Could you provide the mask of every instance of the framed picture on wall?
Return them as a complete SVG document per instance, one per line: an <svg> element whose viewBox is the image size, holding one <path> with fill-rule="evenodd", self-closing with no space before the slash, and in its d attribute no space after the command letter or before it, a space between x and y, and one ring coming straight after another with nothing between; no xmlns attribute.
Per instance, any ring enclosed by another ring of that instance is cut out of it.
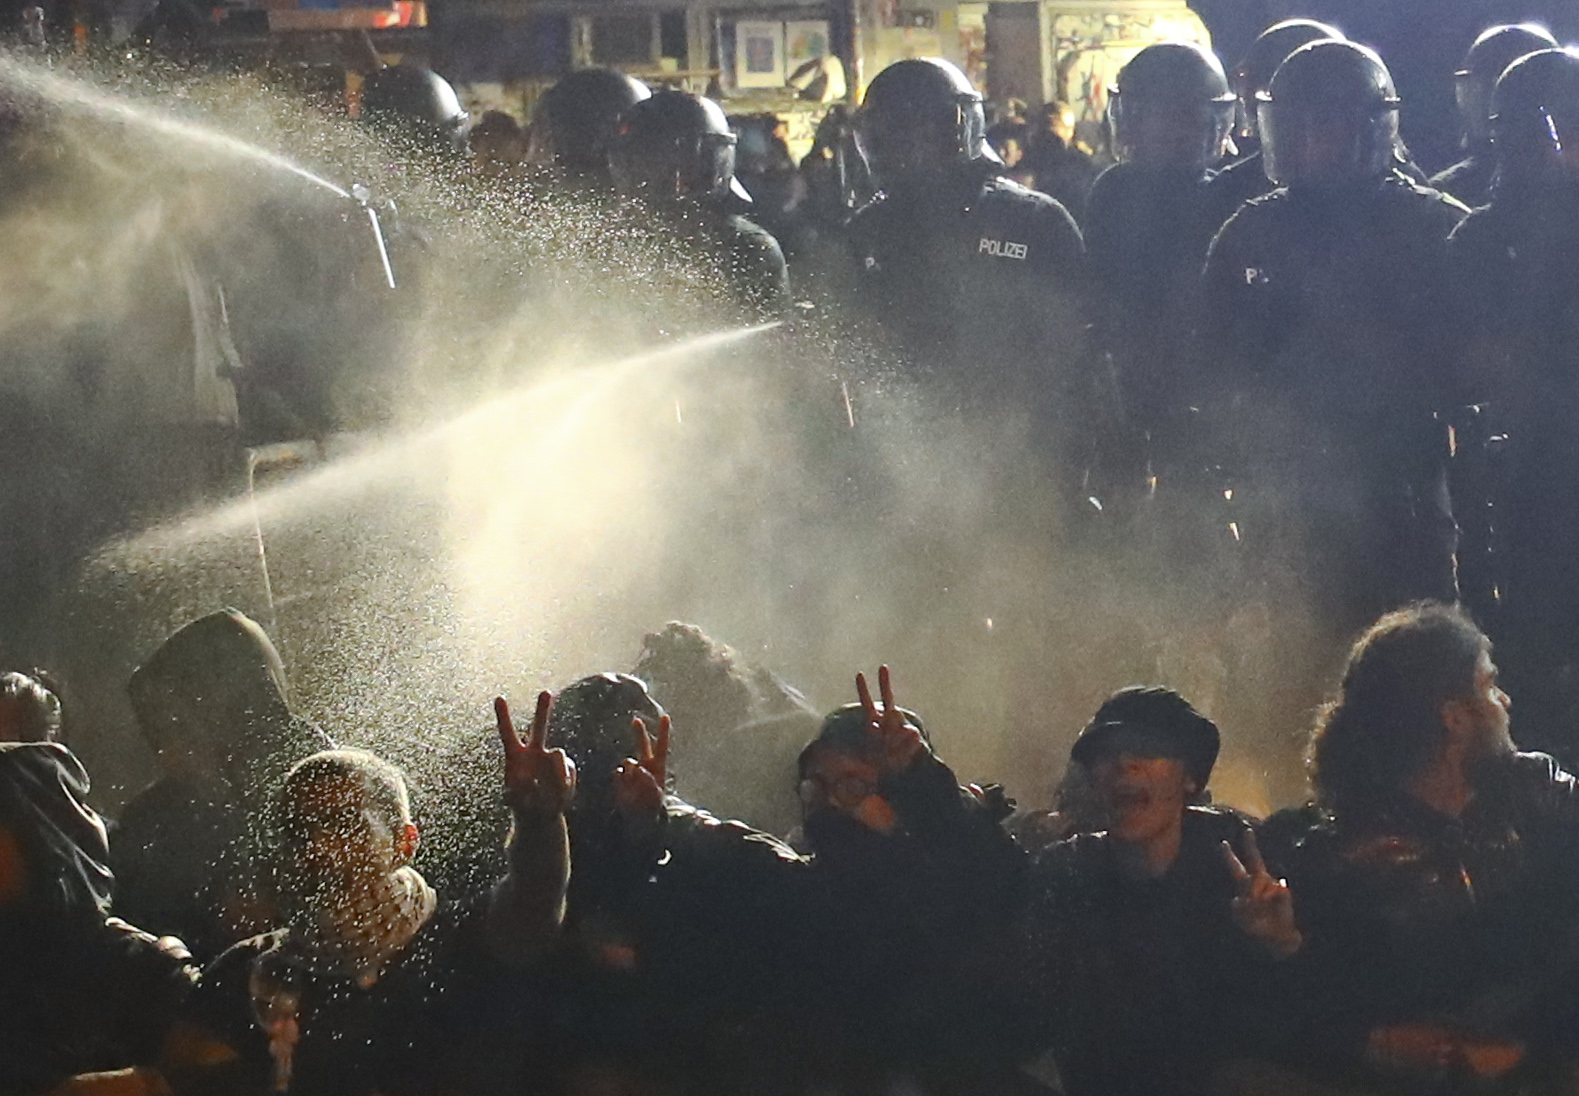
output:
<svg viewBox="0 0 1579 1096"><path fill-rule="evenodd" d="M786 78L783 22L758 22L737 22L735 29L735 82L737 87L783 87Z"/></svg>

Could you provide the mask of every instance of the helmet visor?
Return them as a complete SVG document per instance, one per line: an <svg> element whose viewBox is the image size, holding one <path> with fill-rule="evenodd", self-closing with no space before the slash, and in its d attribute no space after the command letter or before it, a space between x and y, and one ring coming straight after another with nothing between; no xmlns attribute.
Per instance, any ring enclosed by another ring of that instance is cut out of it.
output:
<svg viewBox="0 0 1579 1096"><path fill-rule="evenodd" d="M878 110L865 109L857 113L854 130L858 149L880 183L888 183L900 177L937 171L959 160L966 152L962 135L965 128L964 104L954 103L945 106L914 104L897 105Z"/></svg>
<svg viewBox="0 0 1579 1096"><path fill-rule="evenodd" d="M1229 97L1206 101L1183 99L1140 98L1114 93L1108 101L1116 154L1122 160L1152 167L1203 171L1222 157L1233 124L1235 101Z"/></svg>
<svg viewBox="0 0 1579 1096"><path fill-rule="evenodd" d="M1397 108L1395 102L1380 103L1371 109L1357 109L1335 104L1292 104L1263 100L1259 105L1259 122L1265 169L1269 179L1280 185L1333 185L1381 178L1388 171L1397 141Z"/></svg>
<svg viewBox="0 0 1579 1096"><path fill-rule="evenodd" d="M616 141L610 155L610 165L616 186L621 193L651 201L699 200L721 196L729 190L735 167L736 137L732 133L649 137L627 135Z"/></svg>

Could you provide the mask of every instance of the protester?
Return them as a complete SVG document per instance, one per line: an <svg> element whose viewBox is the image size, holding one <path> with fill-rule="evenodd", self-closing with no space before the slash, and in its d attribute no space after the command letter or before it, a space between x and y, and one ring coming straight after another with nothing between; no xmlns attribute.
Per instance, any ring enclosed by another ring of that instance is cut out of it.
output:
<svg viewBox="0 0 1579 1096"><path fill-rule="evenodd" d="M165 1067L178 1092L281 1092L347 1095L437 1091L476 1065L459 1055L490 1044L471 1026L508 1012L495 968L501 963L525 971L549 952L563 919L570 863L564 816L575 794L575 769L562 750L546 746L551 697L542 693L526 740L519 738L503 698L496 705L505 758L504 795L513 819L506 876L480 897L441 898L409 864L418 842L403 776L393 767L364 751L336 750L314 754L293 766L278 796L272 866L284 927L235 945L208 967L186 1007Z"/></svg>
<svg viewBox="0 0 1579 1096"><path fill-rule="evenodd" d="M155 938L110 915L112 886L104 824L85 801L90 782L79 761L65 746L48 742L0 743L0 997L6 1012L0 1027L0 1091L25 1096L61 1091L84 1096L155 1096L162 1091L156 1067L164 1040L197 972L180 941Z"/></svg>
<svg viewBox="0 0 1579 1096"><path fill-rule="evenodd" d="M0 674L0 743L56 741L60 736L62 720L60 702L57 696L38 676L14 672Z"/></svg>
<svg viewBox="0 0 1579 1096"><path fill-rule="evenodd" d="M1549 755L1519 753L1510 736L1509 699L1500 687L1487 636L1458 608L1426 602L1383 616L1353 646L1337 697L1325 710L1311 743L1311 780L1325 816L1296 844L1287 866L1304 935L1303 984L1282 1002L1284 1014L1298 1017L1290 1031L1294 1059L1323 1076L1372 1083L1431 1084L1452 1076L1483 1085L1514 1073L1538 1085L1573 1054L1571 984L1579 788Z"/></svg>
<svg viewBox="0 0 1579 1096"><path fill-rule="evenodd" d="M1259 1022L1280 961L1301 950L1290 887L1267 872L1250 825L1232 812L1192 805L1203 798L1220 747L1218 728L1173 690L1140 687L1122 690L1105 701L1072 747L1071 762L1089 774L1107 828L1071 838L1043 851L1036 863L1026 930L1032 959L1029 1013L1043 1023L1067 1094L1209 1093L1217 1066L1262 1049Z"/></svg>
<svg viewBox="0 0 1579 1096"><path fill-rule="evenodd" d="M232 608L203 617L179 629L133 674L128 689L143 739L155 754L161 776L128 803L118 821L110 858L118 880L118 909L128 918L155 933L179 936L204 960L266 926L271 913L257 883L255 819L263 814L286 770L299 758L333 745L321 729L290 711L282 658L258 623Z"/></svg>

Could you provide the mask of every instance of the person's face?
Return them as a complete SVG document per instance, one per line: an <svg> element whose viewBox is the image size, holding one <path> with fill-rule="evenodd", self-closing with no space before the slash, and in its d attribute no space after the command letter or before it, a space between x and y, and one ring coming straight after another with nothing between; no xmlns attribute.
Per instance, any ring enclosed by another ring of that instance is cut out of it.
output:
<svg viewBox="0 0 1579 1096"><path fill-rule="evenodd" d="M328 888L353 887L360 881L382 877L402 866L414 852L417 838L415 826L392 827L382 811L378 809L357 780L320 779L296 787L285 827L287 854L292 867L305 883Z"/></svg>
<svg viewBox="0 0 1579 1096"><path fill-rule="evenodd" d="M1511 700L1498 684L1498 672L1489 651L1483 650L1477 663L1473 690L1468 697L1445 703L1443 715L1450 733L1464 741L1467 755L1473 759L1503 756L1516 750L1510 732Z"/></svg>
<svg viewBox="0 0 1579 1096"><path fill-rule="evenodd" d="M0 699L0 742L15 743L33 740L29 733L28 723L22 701L14 699Z"/></svg>
<svg viewBox="0 0 1579 1096"><path fill-rule="evenodd" d="M1122 750L1100 756L1091 766L1092 782L1110 833L1118 840L1134 844L1142 844L1164 837L1181 824L1188 798L1195 790L1180 759Z"/></svg>
<svg viewBox="0 0 1579 1096"><path fill-rule="evenodd" d="M948 111L893 111L883 117L861 117L858 132L860 147L879 183L887 188L910 181L919 181L943 173L960 158L960 119L956 108Z"/></svg>
<svg viewBox="0 0 1579 1096"><path fill-rule="evenodd" d="M1149 168L1186 171L1204 170L1221 152L1220 143L1213 143L1218 125L1213 108L1185 101L1167 101L1147 100L1126 108L1132 114L1125 122L1126 140L1131 161Z"/></svg>
<svg viewBox="0 0 1579 1096"><path fill-rule="evenodd" d="M879 793L880 774L875 766L846 753L826 748L817 750L801 786L803 817L825 812L843 815L878 833L890 833L897 827L897 818L892 807Z"/></svg>

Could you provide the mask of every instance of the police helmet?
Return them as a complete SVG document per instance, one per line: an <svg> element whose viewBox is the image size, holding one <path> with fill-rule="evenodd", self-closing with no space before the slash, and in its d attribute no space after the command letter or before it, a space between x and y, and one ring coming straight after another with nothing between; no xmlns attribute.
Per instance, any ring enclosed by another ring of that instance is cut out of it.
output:
<svg viewBox="0 0 1579 1096"><path fill-rule="evenodd" d="M1190 42L1162 42L1145 47L1120 70L1109 96L1108 109L1116 153L1121 160L1156 166L1203 171L1223 154L1231 127L1235 100L1219 59L1207 49Z"/></svg>
<svg viewBox="0 0 1579 1096"><path fill-rule="evenodd" d="M569 174L601 178L607 175L610 145L621 116L637 103L649 98L652 92L643 82L618 70L594 68L575 71L562 78L539 99L531 120L528 160L535 164L554 167Z"/></svg>
<svg viewBox="0 0 1579 1096"><path fill-rule="evenodd" d="M1297 49L1278 68L1267 91L1259 96L1259 126L1263 144L1264 166L1269 179L1282 186L1326 186L1383 179L1391 169L1398 145L1398 96L1390 73L1380 57L1370 48L1346 41L1320 40Z"/></svg>
<svg viewBox="0 0 1579 1096"><path fill-rule="evenodd" d="M379 69L365 80L361 95L361 117L372 124L402 128L440 137L447 142L457 144L463 140L468 116L451 84L432 70L411 65L396 65Z"/></svg>
<svg viewBox="0 0 1579 1096"><path fill-rule="evenodd" d="M1533 52L1558 48L1558 43L1548 29L1536 23L1493 26L1482 32L1468 50L1461 68L1454 74L1456 99L1465 133L1472 145L1488 140L1493 91L1502 73L1516 61Z"/></svg>
<svg viewBox="0 0 1579 1096"><path fill-rule="evenodd" d="M1569 174L1579 174L1579 49L1548 49L1532 53L1510 64L1497 83L1492 97L1491 133L1499 159L1499 171L1502 178L1517 177L1545 167L1559 167Z"/></svg>
<svg viewBox="0 0 1579 1096"><path fill-rule="evenodd" d="M618 121L610 151L609 165L616 189L628 196L662 204L678 201L716 201L731 196L749 202L750 197L735 177L736 138L721 107L710 99L682 91L662 90L633 105Z"/></svg>
<svg viewBox="0 0 1579 1096"><path fill-rule="evenodd" d="M883 69L869 85L855 120L856 139L862 154L880 184L888 187L903 177L936 173L955 165L980 161L999 162L986 140L986 123L982 97L957 67L941 58L903 59Z"/></svg>
<svg viewBox="0 0 1579 1096"><path fill-rule="evenodd" d="M1262 32L1252 44L1233 72L1232 81L1241 105L1239 136L1256 136L1256 96L1267 89L1278 66L1295 50L1311 42L1325 39L1344 40L1342 32L1329 25L1306 19L1290 19L1276 23Z"/></svg>

